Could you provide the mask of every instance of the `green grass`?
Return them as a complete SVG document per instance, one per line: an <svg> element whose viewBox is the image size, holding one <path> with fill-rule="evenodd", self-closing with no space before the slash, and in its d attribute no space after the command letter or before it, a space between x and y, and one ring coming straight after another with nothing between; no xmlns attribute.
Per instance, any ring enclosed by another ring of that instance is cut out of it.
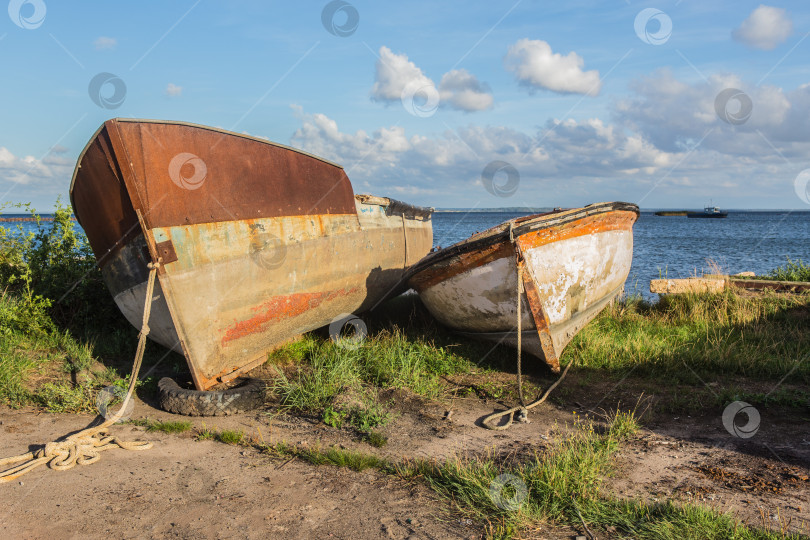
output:
<svg viewBox="0 0 810 540"><path fill-rule="evenodd" d="M158 431L169 434L177 434L186 432L192 429L192 423L188 421L154 421L156 420L146 419L133 420L129 423L144 427L150 432Z"/></svg>
<svg viewBox="0 0 810 540"><path fill-rule="evenodd" d="M217 432L209 428L203 426L195 431L195 436L196 440L200 441L209 440L217 440Z"/></svg>
<svg viewBox="0 0 810 540"><path fill-rule="evenodd" d="M634 433L635 418L630 414L615 414L605 429L596 429L589 421L579 421L574 432L554 442L546 452L534 454L529 461L519 465L507 465L495 459L454 459L443 462L414 461L399 465L398 470L401 477L423 479L441 496L451 503L457 511L479 521L489 524L488 536L495 538L512 538L542 523L564 524L581 530L582 519L601 537L600 531L611 530L623 537L642 539L758 539L797 538L770 531L749 528L727 515L699 506L674 503L650 504L634 499L620 499L604 490L604 478L613 472L613 456L622 440Z"/></svg>
<svg viewBox="0 0 810 540"><path fill-rule="evenodd" d="M215 435L215 439L220 442L227 444L236 445L240 445L246 441L246 437L243 431L239 430L224 430L219 432Z"/></svg>
<svg viewBox="0 0 810 540"><path fill-rule="evenodd" d="M381 448L385 446L388 442L388 438L384 435L376 431L370 430L364 434L363 439L365 441L372 446L377 448Z"/></svg>
<svg viewBox="0 0 810 540"><path fill-rule="evenodd" d="M394 472L393 466L383 459L372 455L339 448L331 447L325 450L318 447L314 448L302 448L282 442L274 445L267 445L260 447L264 452L277 457L286 458L297 458L315 465L330 465L347 468L360 472L371 468L389 472Z"/></svg>
<svg viewBox="0 0 810 540"><path fill-rule="evenodd" d="M336 428L351 426L361 433L370 444L380 444L382 439L370 433L390 422L394 416L378 398L379 389L402 389L430 399L444 396L448 386L442 376L469 370L472 365L469 361L428 341L410 338L395 326L367 338L357 348L343 348L329 340L310 335L271 355L270 361L281 365L293 363L294 367L288 369L273 381L271 389L283 407L292 410L318 413L325 423Z"/></svg>
<svg viewBox="0 0 810 540"><path fill-rule="evenodd" d="M748 527L726 514L695 505L670 502L649 504L639 500L618 498L604 489L604 479L614 472L614 456L622 441L636 434L638 426L634 413L616 411L610 415L606 425L595 425L589 420L578 419L569 433L550 442L548 448L517 464L490 456L471 459L455 458L444 461L410 460L396 464L375 456L338 448L303 448L284 443L259 447L266 453L284 459L297 458L316 465L332 465L360 471L372 468L407 480L424 482L449 503L454 511L486 525L488 538L515 538L545 522L581 529L582 519L600 538L605 530L612 530L614 536L642 539L749 540L803 537Z"/></svg>
<svg viewBox="0 0 810 540"><path fill-rule="evenodd" d="M783 295L772 293L753 297L727 291L719 294L690 294L663 296L658 303L652 304L633 298L617 303L606 310L576 336L563 355L563 364L576 358L579 367L601 371L625 373L632 369L634 375L672 382L696 383L696 375L713 374L775 380L792 371L794 382L810 382L810 362L801 362L810 351L810 334L806 330L810 307L810 295Z"/></svg>
<svg viewBox="0 0 810 540"><path fill-rule="evenodd" d="M810 266L807 265L800 259L794 261L787 257L786 265L777 267L764 275L763 277L769 279L783 281L799 281L806 282L810 281Z"/></svg>

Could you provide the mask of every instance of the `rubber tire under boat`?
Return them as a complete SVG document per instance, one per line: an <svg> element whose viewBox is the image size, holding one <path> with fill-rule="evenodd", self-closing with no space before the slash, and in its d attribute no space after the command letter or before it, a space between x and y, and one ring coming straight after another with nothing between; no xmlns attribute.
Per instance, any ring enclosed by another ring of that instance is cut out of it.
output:
<svg viewBox="0 0 810 540"><path fill-rule="evenodd" d="M243 413L259 407L264 404L265 390L264 382L259 379L248 379L243 383L230 389L219 391L200 391L181 388L174 380L168 377L164 377L158 382L159 396L159 405L164 411L187 416L222 416Z"/></svg>

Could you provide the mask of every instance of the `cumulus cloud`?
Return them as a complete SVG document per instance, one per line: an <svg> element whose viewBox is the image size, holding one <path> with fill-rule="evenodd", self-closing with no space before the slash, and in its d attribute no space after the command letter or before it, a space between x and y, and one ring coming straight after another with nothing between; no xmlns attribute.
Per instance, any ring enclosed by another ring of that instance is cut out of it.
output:
<svg viewBox="0 0 810 540"><path fill-rule="evenodd" d="M54 149L42 159L38 159L33 156L17 157L6 147L0 147L0 182L10 182L23 185L35 184L54 179L68 177L75 161L60 155L64 153Z"/></svg>
<svg viewBox="0 0 810 540"><path fill-rule="evenodd" d="M402 126L343 132L334 119L322 114L307 114L297 108L301 126L291 138L291 144L344 165L357 190L404 197L416 204L464 207L486 200L502 205L521 200L537 205L583 204L597 200L629 200L652 206L691 204L713 192L744 204L755 198L765 207L782 205L793 196L795 171L810 167L810 138L805 119L810 117L810 83L792 90L753 84L733 74L714 74L705 81L689 83L677 79L666 69L632 83L629 96L616 101L607 118L571 119L549 119L532 133L505 126L465 126L430 135L408 133ZM521 180L516 198L511 201L486 199L491 196L482 188L481 174L488 162L507 161L519 171ZM747 99L751 99L751 111L740 111Z"/></svg>
<svg viewBox="0 0 810 540"><path fill-rule="evenodd" d="M593 197L589 185L610 178L617 179L617 185L646 180L648 176L676 162L678 155L661 151L640 136L630 135L597 119L581 121L551 119L535 133L527 133L504 126L468 126L431 136L408 134L402 126L382 127L371 133L361 130L351 133L341 131L334 120L323 114L305 114L297 108L302 125L291 138L291 145L332 160L343 165L358 190L368 189L376 193L424 198L414 202L436 206L437 201L466 199L466 204L489 197L481 183L481 174L486 165L494 160L507 161L519 170L522 188L534 199L538 189L558 202L566 190L581 190L584 198ZM622 199L615 194L609 198Z"/></svg>
<svg viewBox="0 0 810 540"><path fill-rule="evenodd" d="M183 87L179 86L169 82L165 90L166 95L172 97L177 97L182 95Z"/></svg>
<svg viewBox="0 0 810 540"><path fill-rule="evenodd" d="M109 50L114 49L117 44L117 40L114 38L101 36L96 39L93 43L96 50Z"/></svg>
<svg viewBox="0 0 810 540"><path fill-rule="evenodd" d="M400 101L406 89L411 93L433 94L439 97L439 106L470 112L492 108L493 97L488 86L478 81L476 77L463 69L453 70L443 75L438 86L417 66L404 54L396 54L383 45L379 51L379 58L376 64L375 81L371 91L371 98L376 101L387 102Z"/></svg>
<svg viewBox="0 0 810 540"><path fill-rule="evenodd" d="M791 35L793 28L792 21L784 9L764 5L760 5L743 21L739 28L735 29L732 33L733 38L753 48L764 50L772 50L782 43Z"/></svg>
<svg viewBox="0 0 810 540"><path fill-rule="evenodd" d="M617 101L614 110L614 118L625 128L642 135L660 149L671 152L683 151L702 139L702 147L727 155L748 158L757 157L780 160L780 156L804 158L810 150L810 134L807 130L805 120L810 114L810 87L800 87L791 91L768 85L758 86L747 82L734 75L712 75L707 82L689 84L676 80L670 71L662 70L649 77L637 81L632 87L635 96ZM733 89L750 99L751 109L747 117L741 109L745 97L723 100L721 93L727 89ZM736 124L723 121L723 115L736 115L743 120Z"/></svg>
<svg viewBox="0 0 810 540"><path fill-rule="evenodd" d="M440 103L444 103L455 109L466 111L477 111L491 108L493 104L493 97L488 86L479 82L476 77L463 69L457 69L444 74L439 84Z"/></svg>
<svg viewBox="0 0 810 540"><path fill-rule="evenodd" d="M504 61L505 66L508 71L512 72L519 83L531 89L545 89L560 93L568 93L583 94L597 96L602 88L598 70L583 71L584 59L573 51L566 55L553 52L550 45L546 41L523 38L510 47Z"/></svg>

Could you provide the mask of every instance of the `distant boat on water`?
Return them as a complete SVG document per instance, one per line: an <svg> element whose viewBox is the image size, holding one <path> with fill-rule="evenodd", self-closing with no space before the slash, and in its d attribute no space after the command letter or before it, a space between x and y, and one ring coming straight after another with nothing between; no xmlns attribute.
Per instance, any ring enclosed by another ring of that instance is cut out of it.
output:
<svg viewBox="0 0 810 540"><path fill-rule="evenodd" d="M718 207L714 206L705 206L703 212L688 212L687 215L688 218L726 218L729 214L726 212L722 212Z"/></svg>

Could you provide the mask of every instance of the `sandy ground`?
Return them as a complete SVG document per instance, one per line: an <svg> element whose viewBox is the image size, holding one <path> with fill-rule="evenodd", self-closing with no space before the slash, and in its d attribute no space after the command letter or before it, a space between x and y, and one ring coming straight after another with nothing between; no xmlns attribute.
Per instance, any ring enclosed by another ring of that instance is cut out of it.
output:
<svg viewBox="0 0 810 540"><path fill-rule="evenodd" d="M64 472L41 468L11 484L0 485L0 537L5 538L350 538L358 540L384 538L480 538L486 524L468 520L421 483L409 483L371 471L360 472L269 458L255 450L209 441L196 441L190 434L168 435L129 425L114 427L117 436L155 441L154 448L143 452L107 451L98 463ZM620 497L634 496L652 502L670 499L696 502L732 513L748 524L808 532L810 525L810 434L803 414L763 411L762 429L752 439L731 438L714 412L702 418L656 417L619 452L617 474L607 480L607 487ZM396 392L387 397L396 403L397 417L385 430L390 442L381 449L371 447L350 430L336 430L311 417L282 415L272 409L233 417L191 419L196 427L241 430L268 443L284 441L299 445L350 448L396 460L415 457L442 459L453 455L508 454L519 458L543 449L572 420L574 409L547 402L531 412L529 424L516 424L506 432L493 432L479 427L480 419L498 406L476 397L435 405ZM0 456L14 455L83 426L92 419L88 416L46 414L31 410L0 409ZM542 525L528 534L533 538L572 538L584 531ZM182 419L138 400L132 418ZM588 393L571 397L583 415L590 403ZM450 420L443 419L449 408L453 410Z"/></svg>

